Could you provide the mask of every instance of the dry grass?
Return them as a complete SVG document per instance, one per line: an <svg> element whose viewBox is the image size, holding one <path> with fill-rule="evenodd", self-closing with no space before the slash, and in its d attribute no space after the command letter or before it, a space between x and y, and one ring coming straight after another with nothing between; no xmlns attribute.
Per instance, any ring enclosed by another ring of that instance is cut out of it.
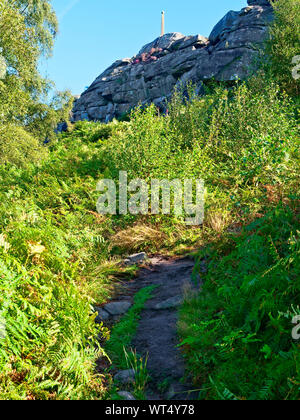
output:
<svg viewBox="0 0 300 420"><path fill-rule="evenodd" d="M206 226L212 229L217 233L221 233L227 228L230 223L230 216L229 212L210 211L207 214L205 222L205 226Z"/></svg>
<svg viewBox="0 0 300 420"><path fill-rule="evenodd" d="M125 252L150 251L156 251L160 249L163 245L167 238L167 235L157 229L155 229L145 224L137 224L137 225L121 231L114 235L111 240L113 246L118 248Z"/></svg>
<svg viewBox="0 0 300 420"><path fill-rule="evenodd" d="M113 298L117 294L122 282L130 279L135 273L134 269L131 267L123 267L120 265L121 259L111 259L113 260L98 262L96 261L94 266L89 265L85 270L82 276L77 280L77 284L82 293L92 299L93 302L100 306L102 304Z"/></svg>

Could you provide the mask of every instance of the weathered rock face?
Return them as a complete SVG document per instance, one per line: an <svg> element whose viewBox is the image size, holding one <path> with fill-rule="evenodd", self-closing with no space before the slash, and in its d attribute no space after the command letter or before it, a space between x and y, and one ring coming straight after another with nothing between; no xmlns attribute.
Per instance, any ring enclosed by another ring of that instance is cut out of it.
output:
<svg viewBox="0 0 300 420"><path fill-rule="evenodd" d="M117 61L100 75L75 103L73 114L73 120L98 120L107 122L126 113L139 104L144 105L151 102L163 109L165 101L170 98L175 87L191 81L201 90L202 80L213 79L220 81L229 81L237 78L246 79L253 67L253 59L257 53L258 47L265 40L268 29L268 24L273 18L273 10L268 0L248 0L248 5L239 12L230 11L213 29L208 39L200 35L192 36L185 36L179 33L166 34L141 49L137 56Z"/></svg>

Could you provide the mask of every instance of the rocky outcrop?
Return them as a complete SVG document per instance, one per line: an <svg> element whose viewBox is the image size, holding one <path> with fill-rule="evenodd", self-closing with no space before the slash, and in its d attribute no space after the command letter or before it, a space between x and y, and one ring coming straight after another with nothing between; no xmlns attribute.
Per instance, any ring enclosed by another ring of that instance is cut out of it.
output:
<svg viewBox="0 0 300 420"><path fill-rule="evenodd" d="M193 82L200 92L203 81L212 78L219 81L228 81L247 78L253 68L254 58L257 54L259 47L265 39L268 31L268 24L273 18L273 10L268 0L248 0L248 6L238 12L230 11L213 29L208 39L200 35L192 36L185 36L179 33L171 33L157 39L143 47L135 57L118 60L100 75L75 103L73 113L73 121L84 120L98 120L109 123L114 117L120 117L139 104L143 105L152 102L163 110L165 103L171 96L175 87L185 84L189 81Z"/></svg>

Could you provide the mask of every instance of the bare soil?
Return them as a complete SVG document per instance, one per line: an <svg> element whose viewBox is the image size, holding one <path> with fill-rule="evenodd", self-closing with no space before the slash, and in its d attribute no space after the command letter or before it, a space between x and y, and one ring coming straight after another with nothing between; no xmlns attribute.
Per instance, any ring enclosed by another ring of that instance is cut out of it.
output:
<svg viewBox="0 0 300 420"><path fill-rule="evenodd" d="M195 393L191 392L193 388L186 374L183 356L178 346L179 342L177 334L178 308L178 300L183 299L185 288L196 288L191 279L192 272L195 264L191 258L177 259L168 259L164 257L152 257L147 267L141 269L137 278L128 285L128 294L150 285L158 286L153 293L153 298L148 301L142 313L136 335L131 346L136 349L138 354L144 357L148 356L148 369L151 379L147 393L147 399L189 400L196 397ZM163 303L168 308L162 309L156 309Z"/></svg>

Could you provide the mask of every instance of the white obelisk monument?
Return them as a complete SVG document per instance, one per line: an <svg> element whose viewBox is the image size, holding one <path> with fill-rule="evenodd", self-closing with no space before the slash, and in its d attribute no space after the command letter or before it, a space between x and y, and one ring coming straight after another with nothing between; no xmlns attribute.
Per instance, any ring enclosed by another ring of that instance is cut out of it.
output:
<svg viewBox="0 0 300 420"><path fill-rule="evenodd" d="M161 22L161 36L164 36L165 32L165 13L163 10L161 14L162 15Z"/></svg>

